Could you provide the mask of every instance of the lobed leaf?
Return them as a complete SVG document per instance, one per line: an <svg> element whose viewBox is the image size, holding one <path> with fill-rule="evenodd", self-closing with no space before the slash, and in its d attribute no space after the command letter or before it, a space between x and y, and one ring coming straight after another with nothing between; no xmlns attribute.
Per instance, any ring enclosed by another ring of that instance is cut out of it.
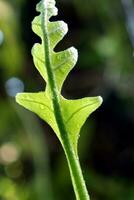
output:
<svg viewBox="0 0 134 200"><path fill-rule="evenodd" d="M54 78L54 82L56 86L56 95L59 96L59 101L61 112L63 118L64 124L66 128L70 142L72 146L77 155L77 144L80 130L89 115L94 111L101 105L102 101L102 97L94 97L86 98L75 100L68 100L64 98L61 94L61 90L64 82L68 74L77 62L78 55L77 50L73 47L63 51L56 53L54 49L60 40L64 37L68 30L67 25L62 21L50 22L50 17L57 15L57 9L55 6L55 0L43 0L37 5L37 9L41 14L34 19L32 23L32 29L37 35L41 37L41 44L35 44L32 50L33 59L36 67L39 72L43 78L46 82L46 88L44 92L34 93L21 93L16 96L16 101L21 105L35 113L50 125L62 143L62 138L60 133L58 127L54 110L53 100L51 95L52 91L51 92L50 82L51 78ZM53 77L50 77L47 68L48 63L47 62L49 56ZM44 16L44 24L42 24L42 16ZM46 41L48 44L48 49L46 49ZM45 35L43 34L45 29Z"/></svg>

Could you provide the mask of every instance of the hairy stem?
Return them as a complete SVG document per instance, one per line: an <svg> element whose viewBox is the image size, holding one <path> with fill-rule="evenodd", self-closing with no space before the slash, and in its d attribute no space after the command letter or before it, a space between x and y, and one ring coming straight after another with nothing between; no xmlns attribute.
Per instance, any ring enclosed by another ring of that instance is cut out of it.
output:
<svg viewBox="0 0 134 200"><path fill-rule="evenodd" d="M52 69L51 58L50 43L48 35L47 24L48 19L47 18L47 5L47 1L42 0L42 4L44 5L44 9L43 10L41 20L42 18L42 26L43 38L44 52L44 56L45 56L47 72L49 85L50 86L51 96L53 104L54 111L55 117L59 130L62 141L62 143L67 159L69 167L73 185L76 197L77 200L89 200L89 196L88 193L82 173L78 158L75 153L69 139L65 124L63 118L60 106L60 97L57 91L57 87L54 74Z"/></svg>
<svg viewBox="0 0 134 200"><path fill-rule="evenodd" d="M69 148L70 144L68 146L64 147L65 149L65 151L69 167L72 181L76 197L77 200L88 200L90 199L89 196L85 183L82 172L78 157L75 155L71 148Z"/></svg>

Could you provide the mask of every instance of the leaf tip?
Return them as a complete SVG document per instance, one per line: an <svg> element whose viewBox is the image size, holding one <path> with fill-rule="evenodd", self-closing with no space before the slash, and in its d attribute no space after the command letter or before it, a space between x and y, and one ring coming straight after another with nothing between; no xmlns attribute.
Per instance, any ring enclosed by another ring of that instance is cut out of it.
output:
<svg viewBox="0 0 134 200"><path fill-rule="evenodd" d="M56 2L55 0L42 0L37 4L36 8L37 12L41 12L45 9L53 9L53 16L56 16L58 14L58 10L55 6Z"/></svg>
<svg viewBox="0 0 134 200"><path fill-rule="evenodd" d="M19 104L20 104L20 98L22 93L17 93L17 95L15 97L16 102Z"/></svg>
<svg viewBox="0 0 134 200"><path fill-rule="evenodd" d="M99 108L101 105L103 101L103 98L100 96L96 96L98 97L94 97L92 98L91 96L92 108L92 112ZM90 97L89 96L89 98L90 98Z"/></svg>
<svg viewBox="0 0 134 200"><path fill-rule="evenodd" d="M70 50L70 52L73 56L73 58L76 62L78 59L78 51L75 47L71 47Z"/></svg>
<svg viewBox="0 0 134 200"><path fill-rule="evenodd" d="M103 98L100 96L98 96L98 99L100 106L103 102Z"/></svg>

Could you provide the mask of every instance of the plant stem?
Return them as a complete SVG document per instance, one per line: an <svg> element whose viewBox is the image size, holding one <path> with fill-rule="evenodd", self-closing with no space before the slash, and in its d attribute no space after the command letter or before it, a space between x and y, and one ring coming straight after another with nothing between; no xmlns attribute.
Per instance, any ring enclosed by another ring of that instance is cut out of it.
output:
<svg viewBox="0 0 134 200"><path fill-rule="evenodd" d="M88 200L90 199L88 193L85 183L82 172L78 157L75 155L71 148L70 148L66 146L65 148L64 146L65 150L65 151L69 167L71 176L74 189L76 197L77 200ZM70 147L70 144L69 145Z"/></svg>
<svg viewBox="0 0 134 200"><path fill-rule="evenodd" d="M41 19L43 36L44 54L45 58L48 78L48 82L50 87L51 97L53 104L54 111L55 117L59 130L62 142L61 140L61 142L65 152L69 167L73 185L76 197L77 200L89 200L89 196L88 193L82 173L78 158L78 157L75 153L69 139L65 124L63 119L62 112L60 106L60 98L57 87L55 79L55 76L52 69L51 58L51 54L50 43L48 33L47 25L48 21L47 10L47 1L42 0L42 4L44 7L43 12L42 10L42 15Z"/></svg>

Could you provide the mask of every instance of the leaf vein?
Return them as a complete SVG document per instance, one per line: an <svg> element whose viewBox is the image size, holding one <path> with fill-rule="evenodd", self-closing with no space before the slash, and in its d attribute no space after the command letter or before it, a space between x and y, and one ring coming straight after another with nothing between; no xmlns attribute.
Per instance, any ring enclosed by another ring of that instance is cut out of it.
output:
<svg viewBox="0 0 134 200"><path fill-rule="evenodd" d="M54 33L55 33L60 30L61 32L61 27L59 27L61 26L57 27L54 29L51 30L53 31L48 31L49 36L50 35ZM41 27L41 24L37 23L33 23L33 25Z"/></svg>
<svg viewBox="0 0 134 200"><path fill-rule="evenodd" d="M66 123L70 123L69 122L74 116L75 115L80 111L89 106L91 106L95 103L91 103L89 104L88 104L78 109L73 113L71 115L67 120Z"/></svg>
<svg viewBox="0 0 134 200"><path fill-rule="evenodd" d="M62 67L62 65L66 64L68 60L69 62L70 58L69 56L66 60L65 58L64 61L58 65L54 67L54 69L55 71L61 67Z"/></svg>
<svg viewBox="0 0 134 200"><path fill-rule="evenodd" d="M21 101L22 100L32 103L30 102L37 104L39 104L43 106L48 108L50 112L51 111L53 114L53 111L50 107L43 103L33 100L23 99L22 97Z"/></svg>
<svg viewBox="0 0 134 200"><path fill-rule="evenodd" d="M66 64L70 59L70 57L66 58L68 59L64 59L64 62L61 63L53 68L55 71L59 69L61 66L62 68L62 65ZM33 53L34 57L35 56L43 65L45 61L39 57L37 56Z"/></svg>

